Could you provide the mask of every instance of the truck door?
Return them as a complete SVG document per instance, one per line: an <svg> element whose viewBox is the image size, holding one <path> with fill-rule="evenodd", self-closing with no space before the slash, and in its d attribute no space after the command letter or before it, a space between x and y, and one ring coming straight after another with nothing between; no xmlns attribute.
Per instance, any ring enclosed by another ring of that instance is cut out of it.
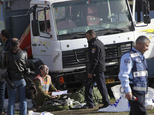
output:
<svg viewBox="0 0 154 115"><path fill-rule="evenodd" d="M149 5L145 6L142 6L143 4L141 0L137 0L133 3L135 3L135 6L132 2L132 9L134 6L134 13L133 11L133 10L132 10L134 18L136 23L135 27L135 31L136 37L134 38L136 38L141 35L145 35L146 36L150 39L151 43L150 42L149 50L144 54L146 58L148 66L148 77L149 81L148 85L151 87L154 87L154 73L153 69L154 61L154 52L153 54L154 46L154 1L152 0L147 0L149 1ZM148 7L146 8L150 7L149 12L148 10L149 14L151 21L150 20L148 24L144 23L143 12L143 7Z"/></svg>
<svg viewBox="0 0 154 115"><path fill-rule="evenodd" d="M50 70L54 71L55 68L60 68L61 64L57 65L59 66L54 66L55 63L59 61L60 62L56 57L57 55L59 58L60 53L59 52L59 43L55 40L56 38L54 36L54 28L53 23L54 23L52 19L52 13L50 7L47 5L38 5L37 4L36 9L31 15L31 24L32 28L31 35L32 53L34 58L38 58L41 59L44 64L49 65L47 66L51 69ZM55 62L55 57L58 61ZM56 48L56 52L55 50Z"/></svg>

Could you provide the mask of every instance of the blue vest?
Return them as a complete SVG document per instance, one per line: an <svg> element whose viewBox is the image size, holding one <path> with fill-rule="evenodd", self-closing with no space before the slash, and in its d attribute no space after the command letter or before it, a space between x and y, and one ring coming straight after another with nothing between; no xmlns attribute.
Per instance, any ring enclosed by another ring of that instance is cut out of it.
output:
<svg viewBox="0 0 154 115"><path fill-rule="evenodd" d="M139 93L140 94L146 94L147 92L147 79L148 75L147 66L145 58L142 60L139 53L133 50L129 50L131 51L129 52L131 57L133 61L133 66L132 70L133 80L132 78L133 84L133 90Z"/></svg>

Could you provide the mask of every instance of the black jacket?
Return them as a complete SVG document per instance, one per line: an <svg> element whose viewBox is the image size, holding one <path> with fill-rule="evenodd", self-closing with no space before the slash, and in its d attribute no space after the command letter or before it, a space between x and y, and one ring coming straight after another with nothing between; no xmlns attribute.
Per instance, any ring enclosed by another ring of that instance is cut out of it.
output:
<svg viewBox="0 0 154 115"><path fill-rule="evenodd" d="M8 38L8 39L5 44L4 47L4 51L9 51L10 49L11 38Z"/></svg>
<svg viewBox="0 0 154 115"><path fill-rule="evenodd" d="M103 72L106 70L105 65L105 49L104 45L101 41L96 38L94 38L90 41L88 41L89 47L88 46L89 58L89 65L90 63L89 67L90 65L89 69L89 73L94 74L92 73Z"/></svg>
<svg viewBox="0 0 154 115"><path fill-rule="evenodd" d="M16 81L22 79L25 71L26 71L27 65L28 64L27 57L27 52L20 50L18 52L14 53L11 51L10 51L6 53L6 58L5 56L6 60L6 63L8 74L10 78L12 81ZM16 64L15 62L16 59ZM18 63L18 67L17 65Z"/></svg>

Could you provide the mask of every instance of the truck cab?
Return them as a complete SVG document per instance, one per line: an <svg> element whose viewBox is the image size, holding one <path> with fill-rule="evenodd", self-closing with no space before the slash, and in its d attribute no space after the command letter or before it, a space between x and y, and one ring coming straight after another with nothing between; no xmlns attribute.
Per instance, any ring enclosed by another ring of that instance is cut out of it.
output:
<svg viewBox="0 0 154 115"><path fill-rule="evenodd" d="M129 50L132 46L135 39L134 31L135 29L132 19L131 12L129 9L128 1L120 0L65 0L32 0L30 4L31 8L29 10L30 16L31 40L32 52L33 58L39 58L43 63L48 65L53 78L60 88L65 89L78 89L84 85L84 81L87 76L88 60L87 51L88 45L87 41L85 37L86 33L89 29L95 30L98 38L105 44L106 58L106 70L105 75L106 79L106 83L119 83L118 77L120 58L123 53Z"/></svg>

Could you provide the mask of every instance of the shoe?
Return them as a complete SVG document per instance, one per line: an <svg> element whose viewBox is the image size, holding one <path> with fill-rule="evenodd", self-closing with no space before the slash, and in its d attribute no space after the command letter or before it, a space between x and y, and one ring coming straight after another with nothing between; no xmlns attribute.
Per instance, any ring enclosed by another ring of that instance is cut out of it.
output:
<svg viewBox="0 0 154 115"><path fill-rule="evenodd" d="M91 109L95 107L91 105L86 105L88 104L84 105L81 109Z"/></svg>
<svg viewBox="0 0 154 115"><path fill-rule="evenodd" d="M105 108L109 106L110 106L110 104L108 105L104 105L99 107L99 109Z"/></svg>

